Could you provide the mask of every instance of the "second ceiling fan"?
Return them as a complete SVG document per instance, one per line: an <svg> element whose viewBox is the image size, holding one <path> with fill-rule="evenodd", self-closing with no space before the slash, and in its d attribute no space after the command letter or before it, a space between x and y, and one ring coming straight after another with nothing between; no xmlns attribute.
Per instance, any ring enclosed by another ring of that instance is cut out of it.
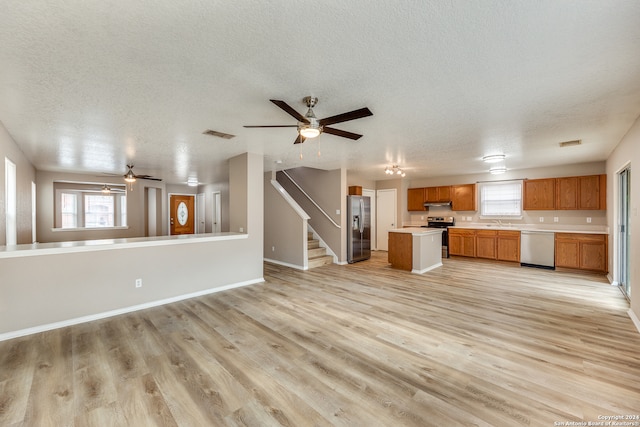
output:
<svg viewBox="0 0 640 427"><path fill-rule="evenodd" d="M297 125L246 125L245 128L267 128L294 127L298 127L298 135L293 144L298 144L303 142L307 139L316 137L322 133L326 133L354 140L361 139L362 135L329 127L331 125L361 118L374 115L367 107L340 114L322 119L317 119L313 111L313 107L317 105L318 99L315 97L308 96L303 98L303 102L307 105L308 109L304 116L299 113L284 101L271 99L270 101L299 121Z"/></svg>

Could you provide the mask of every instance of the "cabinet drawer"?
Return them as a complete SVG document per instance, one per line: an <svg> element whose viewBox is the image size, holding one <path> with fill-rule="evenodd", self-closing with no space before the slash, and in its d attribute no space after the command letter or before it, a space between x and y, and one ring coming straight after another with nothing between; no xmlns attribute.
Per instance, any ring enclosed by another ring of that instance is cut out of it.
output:
<svg viewBox="0 0 640 427"><path fill-rule="evenodd" d="M489 230L480 229L476 230L476 235L479 236L493 237L497 235L497 230Z"/></svg>
<svg viewBox="0 0 640 427"><path fill-rule="evenodd" d="M606 242L607 235L603 234L591 234L569 233L556 233L556 240L576 240L582 242Z"/></svg>
<svg viewBox="0 0 640 427"><path fill-rule="evenodd" d="M519 238L520 236L520 231L512 231L498 230L498 232L497 232L499 237L514 238Z"/></svg>

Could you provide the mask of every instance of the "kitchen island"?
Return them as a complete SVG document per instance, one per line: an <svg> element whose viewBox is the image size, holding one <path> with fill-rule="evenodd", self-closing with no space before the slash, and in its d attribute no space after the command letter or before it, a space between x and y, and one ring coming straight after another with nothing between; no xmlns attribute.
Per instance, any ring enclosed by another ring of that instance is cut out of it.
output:
<svg viewBox="0 0 640 427"><path fill-rule="evenodd" d="M443 265L442 264L442 235L443 229L421 228L402 228L389 231L389 241L388 260L393 268L411 271L412 273L421 274Z"/></svg>

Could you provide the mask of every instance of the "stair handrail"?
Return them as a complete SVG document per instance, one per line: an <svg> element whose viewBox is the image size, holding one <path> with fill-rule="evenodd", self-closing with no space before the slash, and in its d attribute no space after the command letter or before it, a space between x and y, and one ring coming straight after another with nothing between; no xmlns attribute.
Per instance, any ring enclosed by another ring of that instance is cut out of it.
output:
<svg viewBox="0 0 640 427"><path fill-rule="evenodd" d="M342 227L337 223L318 205L300 186L285 170L280 171L292 182L311 203L330 221L333 225L339 229Z"/></svg>

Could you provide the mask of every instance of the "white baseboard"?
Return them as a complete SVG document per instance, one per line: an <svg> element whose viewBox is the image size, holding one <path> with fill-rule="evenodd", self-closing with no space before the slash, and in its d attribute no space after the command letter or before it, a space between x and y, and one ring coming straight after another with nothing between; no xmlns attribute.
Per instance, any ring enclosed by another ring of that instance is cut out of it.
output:
<svg viewBox="0 0 640 427"><path fill-rule="evenodd" d="M306 270L309 268L308 267L292 264L280 261L267 258L263 258L264 261L267 262L275 264L292 268L300 270Z"/></svg>
<svg viewBox="0 0 640 427"><path fill-rule="evenodd" d="M0 334L0 342L11 339L51 330L102 319L145 309L163 305L205 295L232 289L264 282L264 278L251 280L232 284L187 294L123 308L95 314L33 327L11 332Z"/></svg>
<svg viewBox="0 0 640 427"><path fill-rule="evenodd" d="M411 273L418 274L422 274L432 270L439 267L443 266L442 262L441 262L421 270L412 269Z"/></svg>
<svg viewBox="0 0 640 427"><path fill-rule="evenodd" d="M631 308L627 311L628 314L635 326L639 333L640 331L640 320L632 310Z"/></svg>

